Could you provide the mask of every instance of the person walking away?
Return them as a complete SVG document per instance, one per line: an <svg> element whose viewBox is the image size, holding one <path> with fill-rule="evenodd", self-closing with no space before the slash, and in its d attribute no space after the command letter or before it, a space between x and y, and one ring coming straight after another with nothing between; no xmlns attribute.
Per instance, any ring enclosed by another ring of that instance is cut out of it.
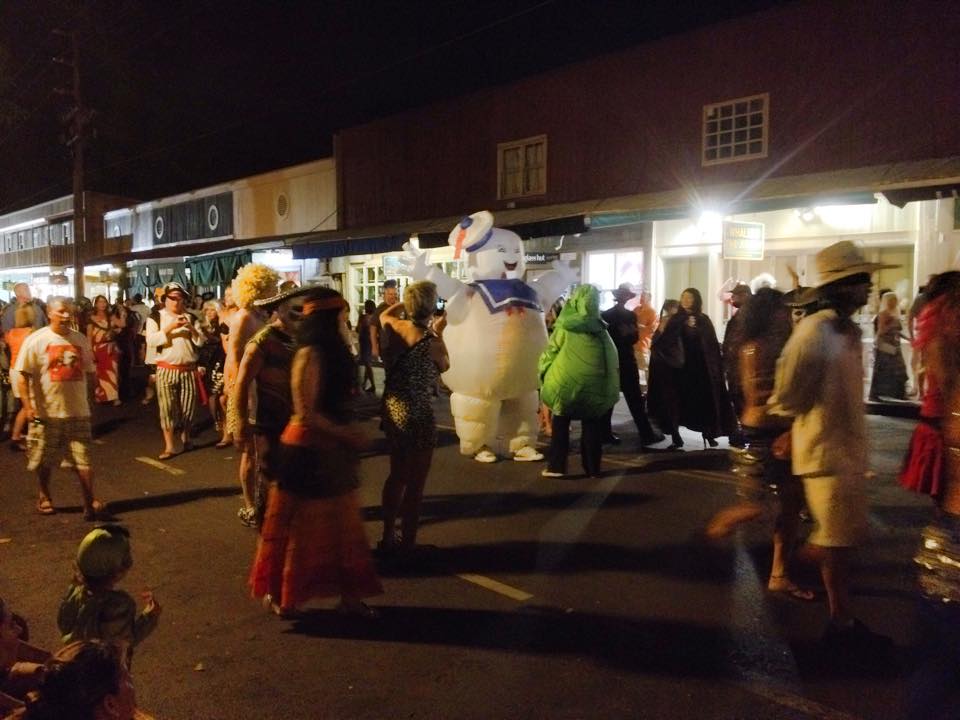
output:
<svg viewBox="0 0 960 720"><path fill-rule="evenodd" d="M274 319L252 337L245 348L234 390L238 417L233 439L239 448L252 442L255 448L256 466L256 483L254 491L254 523L258 526L262 524L269 484L277 480L277 456L280 444L280 436L292 413L292 401L290 368L297 347L296 332L302 318L304 297L311 289L295 287L272 298L255 301L255 307L267 312L273 312ZM249 419L249 408L253 403L257 407L256 419L251 423Z"/></svg>
<svg viewBox="0 0 960 720"><path fill-rule="evenodd" d="M874 362L869 395L870 401L878 401L883 397L899 400L906 400L907 371L901 348L901 340L904 336L897 295L893 292L887 292L881 298L881 309L877 316L874 346Z"/></svg>
<svg viewBox="0 0 960 720"><path fill-rule="evenodd" d="M18 308L29 305L34 308L33 323L34 330L48 325L48 318L39 302L32 298L29 286L25 283L19 282L14 285L14 301L9 303L4 309L0 321L0 328L4 334L15 327L15 313Z"/></svg>
<svg viewBox="0 0 960 720"><path fill-rule="evenodd" d="M6 342L10 352L10 369L15 368L20 350L27 337L34 332L34 321L35 309L32 304L27 304L17 308L15 315L15 327L7 332L5 336ZM11 391L17 406L15 410L16 414L11 431L10 443L12 449L26 451L27 447L24 433L26 429L27 417L24 403L20 400L19 391L19 383L11 376Z"/></svg>
<svg viewBox="0 0 960 720"><path fill-rule="evenodd" d="M138 613L135 599L126 592L116 588L129 571L133 564L128 530L122 526L110 524L92 530L82 539L76 554L74 579L60 604L57 623L64 644L84 640L96 639L119 645L129 663L135 647L156 629L162 609L151 592L145 593L143 610Z"/></svg>
<svg viewBox="0 0 960 720"><path fill-rule="evenodd" d="M314 597L340 597L339 612L368 619L378 614L362 600L384 592L375 571L362 522L356 492L359 482L357 452L367 441L357 425L350 423L349 394L354 364L341 334L346 304L339 292L326 288L315 288L306 296L291 377L294 412L282 436L279 484L270 489L267 509L249 579L252 594L280 616L295 616L301 604Z"/></svg>
<svg viewBox="0 0 960 720"><path fill-rule="evenodd" d="M640 388L639 373L634 353L634 349L639 337L635 312L626 309L625 303L636 296L629 284L625 282L612 292L616 305L601 313L602 318L607 324L609 333L617 349L619 369L619 388L625 399L638 433L638 442L641 449L645 446L657 443L664 439L663 435L652 428L648 419L643 395ZM615 444L621 440L613 433L612 426L613 407L611 406L607 420L606 440Z"/></svg>
<svg viewBox="0 0 960 720"><path fill-rule="evenodd" d="M872 271L892 266L867 262L860 248L848 241L840 241L820 251L815 258L820 284L816 287L821 309L800 321L783 350L778 365L770 412L791 419L792 472L802 478L807 504L817 526L808 540L805 555L819 564L829 606L829 622L822 638L825 645L875 649L890 643L856 619L850 595L850 562L854 548L863 540L867 527L866 473L867 469L867 442L862 395L863 379L861 332L850 317L868 301Z"/></svg>
<svg viewBox="0 0 960 720"><path fill-rule="evenodd" d="M363 311L358 319L357 328L359 347L359 356L358 361L363 370L361 381L361 389L369 393L376 393L376 388L372 366L373 356L374 335L376 331L374 318L376 309L375 303L371 300L366 300L363 306Z"/></svg>
<svg viewBox="0 0 960 720"><path fill-rule="evenodd" d="M617 351L599 311L599 291L593 285L581 285L575 289L558 317L546 348L539 361L541 399L552 411L552 434L547 456L547 468L540 473L544 477L564 477L567 473L570 420L581 420L581 457L584 473L591 478L601 477L602 441L608 427L607 414L619 397L619 375Z"/></svg>
<svg viewBox="0 0 960 720"><path fill-rule="evenodd" d="M72 301L63 297L54 297L49 301L50 325L29 335L22 345L15 369L20 397L30 426L28 437L28 470L37 472L39 492L36 508L40 514L49 515L55 512L50 493L50 476L54 464L66 458L72 466L80 482L84 520L93 521L106 511L106 505L95 498L89 452L92 437L89 399L90 387L95 380L95 367L92 350L85 336L69 328L74 309Z"/></svg>
<svg viewBox="0 0 960 720"><path fill-rule="evenodd" d="M85 331L94 353L97 381L94 394L95 401L99 404L120 405L118 371L118 350L116 342L116 329L112 323L112 313L106 297L98 294L94 299L92 311L88 317Z"/></svg>
<svg viewBox="0 0 960 720"><path fill-rule="evenodd" d="M144 302L142 294L138 293L133 296L132 303L129 308L130 312L136 315L136 352L134 364L140 365L144 363L145 347L145 327L147 318L150 313L150 309Z"/></svg>
<svg viewBox="0 0 960 720"><path fill-rule="evenodd" d="M396 356L385 383L382 400L382 419L390 451L390 470L382 491L383 536L377 548L385 555L398 554L406 558L415 550L421 502L436 443L436 425L432 403L426 389L434 387L440 374L449 368L449 358L441 336L447 320L442 316L431 325L437 302L437 288L433 282L422 281L407 285L404 294L404 300L387 309L380 317L381 324L392 331L395 339L390 342L403 349ZM400 536L395 532L398 516L402 520ZM400 318L403 311L409 319Z"/></svg>
<svg viewBox="0 0 960 720"><path fill-rule="evenodd" d="M783 302L783 293L771 288L762 288L739 310L741 341L737 366L740 376L738 384L743 393L743 408L741 418L744 447L733 450L733 471L738 480L739 503L719 511L707 525L706 535L714 539L726 537L741 524L758 519L764 511L764 501L774 494L779 505L774 526L772 563L767 585L768 591L801 600L813 600L813 593L796 585L789 576L789 560L796 541L803 500L803 490L799 479L791 473L789 459L783 456L782 446L786 444L791 424L789 420L769 413L767 402L773 390L776 362L792 330L790 310Z"/></svg>
<svg viewBox="0 0 960 720"><path fill-rule="evenodd" d="M156 362L156 389L158 401L160 422L164 441L164 450L158 455L158 460L167 460L178 454L175 444L175 435L179 429L181 452L192 450L191 433L198 396L197 368L198 348L202 340L198 325L184 308L189 296L184 288L179 282L170 282L163 286L163 296L164 307L159 314L159 323L152 318L148 322L147 343L158 347Z"/></svg>
<svg viewBox="0 0 960 720"><path fill-rule="evenodd" d="M229 325L224 375L224 385L228 400L226 434L235 439L239 425L239 419L234 390L243 354L249 340L267 323L268 315L254 305L255 301L275 296L278 289L279 273L264 264L249 263L239 270L232 284L232 296L237 308L232 314ZM243 503L238 512L238 520L247 527L255 527L256 449L251 436L240 447L239 479ZM254 403L249 403L247 422L256 419L256 409Z"/></svg>
<svg viewBox="0 0 960 720"><path fill-rule="evenodd" d="M727 322L724 333L721 349L724 371L728 392L736 418L742 417L744 406L743 392L740 386L740 375L738 365L743 337L741 311L745 304L751 299L752 293L750 286L742 282L736 284L731 291L729 301L733 314ZM738 430L730 439L730 444L736 447L742 446L742 439Z"/></svg>
<svg viewBox="0 0 960 720"><path fill-rule="evenodd" d="M132 399L132 368L137 359L138 353L137 343L139 322L136 315L124 304L116 304L111 322L116 332L116 343L118 350L118 380L119 400L124 401Z"/></svg>

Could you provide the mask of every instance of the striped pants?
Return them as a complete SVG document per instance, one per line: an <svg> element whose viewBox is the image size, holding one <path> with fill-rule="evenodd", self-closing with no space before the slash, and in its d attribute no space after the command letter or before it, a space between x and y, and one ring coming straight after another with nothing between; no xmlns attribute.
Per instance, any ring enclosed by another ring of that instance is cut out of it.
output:
<svg viewBox="0 0 960 720"><path fill-rule="evenodd" d="M156 392L158 400L161 427L166 430L179 428L188 430L192 424L196 408L198 395L196 371L175 370L161 367L156 368Z"/></svg>

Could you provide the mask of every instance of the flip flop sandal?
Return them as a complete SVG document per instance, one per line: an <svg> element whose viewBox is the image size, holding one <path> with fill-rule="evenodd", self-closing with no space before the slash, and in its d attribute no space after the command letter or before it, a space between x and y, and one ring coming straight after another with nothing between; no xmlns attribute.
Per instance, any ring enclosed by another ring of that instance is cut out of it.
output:
<svg viewBox="0 0 960 720"><path fill-rule="evenodd" d="M792 581L789 581L781 587L771 589L768 586L767 592L773 595L787 598L804 602L813 602L816 598L815 593L811 590L803 588Z"/></svg>
<svg viewBox="0 0 960 720"><path fill-rule="evenodd" d="M44 515L50 515L55 514L56 511L50 499L45 499L43 500L38 500L36 505L36 509L39 514Z"/></svg>
<svg viewBox="0 0 960 720"><path fill-rule="evenodd" d="M107 511L107 505L99 500L93 500L89 508L84 511L84 521L94 521L100 519Z"/></svg>
<svg viewBox="0 0 960 720"><path fill-rule="evenodd" d="M158 460L164 461L175 457L178 453L165 451L158 455Z"/></svg>

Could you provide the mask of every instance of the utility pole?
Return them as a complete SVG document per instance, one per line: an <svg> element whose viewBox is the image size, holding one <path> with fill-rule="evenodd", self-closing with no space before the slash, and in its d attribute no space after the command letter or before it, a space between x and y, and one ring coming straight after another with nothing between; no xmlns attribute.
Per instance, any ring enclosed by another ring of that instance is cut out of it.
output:
<svg viewBox="0 0 960 720"><path fill-rule="evenodd" d="M84 199L84 152L94 112L84 106L82 93L78 42L76 30L68 32L56 28L53 33L70 39L70 60L60 57L53 58L54 62L72 68L72 90L56 88L56 92L70 97L74 104L61 119L68 126L64 141L73 154L73 234L72 263L74 270L74 296L77 300L84 295L84 252L86 248L86 211Z"/></svg>

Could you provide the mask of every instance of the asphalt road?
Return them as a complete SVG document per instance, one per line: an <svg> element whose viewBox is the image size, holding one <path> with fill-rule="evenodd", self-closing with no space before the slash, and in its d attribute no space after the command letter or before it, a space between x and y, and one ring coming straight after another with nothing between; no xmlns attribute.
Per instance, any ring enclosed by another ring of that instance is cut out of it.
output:
<svg viewBox="0 0 960 720"><path fill-rule="evenodd" d="M827 615L823 598L807 604L767 595L770 522L749 528L719 547L698 542L695 535L714 511L735 499L724 450L695 450L700 440L688 432L686 452L637 452L622 402L614 419L625 441L605 454L603 478L541 479L542 462L480 465L458 454L445 396L436 405L444 431L427 486L420 541L438 546L429 562L404 571L384 571L385 594L371 602L383 612L380 622L345 621L319 600L305 619L293 623L270 616L249 596L245 585L257 533L239 524L236 452L211 448L216 436L209 429L200 437L202 448L161 464L154 460L161 447L155 408L131 404L102 411L94 454L98 494L132 533L135 565L122 586L132 593L151 588L164 608L159 629L137 651L133 669L141 705L161 718L552 718L771 718L897 718L915 643L912 556L920 528L929 514L928 502L898 489L893 477L913 424L905 419L869 417L873 443L872 540L859 554L855 599L863 621L896 639L896 664L856 663L830 656L817 642ZM34 479L24 471L22 454L3 450L0 459L0 594L29 619L36 643L56 647L56 609L69 580L75 546L89 527L81 518L77 485L68 471L57 470L53 485L58 514L44 518L33 513ZM363 460L361 497L371 543L377 541L379 495L388 462L377 443ZM366 427L378 439L374 400L368 397ZM800 570L797 577L821 591L815 572Z"/></svg>

